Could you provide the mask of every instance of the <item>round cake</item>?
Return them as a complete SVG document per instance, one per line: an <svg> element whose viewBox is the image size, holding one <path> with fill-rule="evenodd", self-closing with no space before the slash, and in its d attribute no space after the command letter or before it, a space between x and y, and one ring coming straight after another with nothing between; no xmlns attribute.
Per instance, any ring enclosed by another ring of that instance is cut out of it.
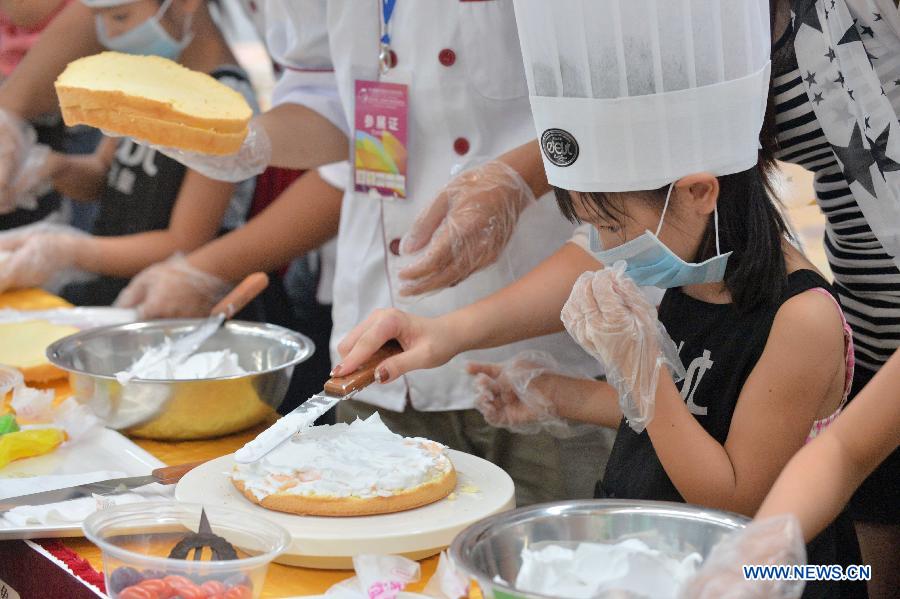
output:
<svg viewBox="0 0 900 599"><path fill-rule="evenodd" d="M254 463L236 465L231 474L232 483L251 501L269 509L302 515L321 516L364 516L402 511L433 503L449 495L456 486L456 472L443 445L423 438L405 438L390 431L383 423L377 413L365 420L358 420L351 423L311 427Z"/></svg>

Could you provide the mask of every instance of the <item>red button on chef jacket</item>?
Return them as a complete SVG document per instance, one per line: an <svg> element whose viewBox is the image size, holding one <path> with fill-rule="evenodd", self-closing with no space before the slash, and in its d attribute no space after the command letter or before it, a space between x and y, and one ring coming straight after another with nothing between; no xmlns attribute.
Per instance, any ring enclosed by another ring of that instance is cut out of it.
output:
<svg viewBox="0 0 900 599"><path fill-rule="evenodd" d="M456 54L452 49L446 48L440 51L438 55L439 62L444 66L449 67L453 65L456 60Z"/></svg>

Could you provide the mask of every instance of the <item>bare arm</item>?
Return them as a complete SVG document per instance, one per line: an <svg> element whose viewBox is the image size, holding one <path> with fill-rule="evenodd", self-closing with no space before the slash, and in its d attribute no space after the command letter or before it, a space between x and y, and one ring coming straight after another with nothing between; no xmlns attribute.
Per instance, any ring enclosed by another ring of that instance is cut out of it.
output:
<svg viewBox="0 0 900 599"><path fill-rule="evenodd" d="M670 378L661 376L656 396L656 413L647 430L663 467L675 486L687 502L753 515L784 466L803 445L818 411L828 402L835 383L843 383L843 341L839 317L829 298L808 292L786 302L777 313L764 351L742 389L724 446L707 433L690 411Z"/></svg>
<svg viewBox="0 0 900 599"><path fill-rule="evenodd" d="M283 192L272 204L242 227L205 245L188 256L188 262L201 270L215 275L227 281L236 282L254 271L271 271L285 264L294 258L318 247L337 234L343 192L331 186L313 170L303 175Z"/></svg>
<svg viewBox="0 0 900 599"><path fill-rule="evenodd" d="M71 2L44 30L41 36L15 70L0 86L0 108L8 110L25 119L29 119L58 110L58 102L53 85L55 80L69 62L81 57L99 52L103 49L96 40L92 11L80 2Z"/></svg>
<svg viewBox="0 0 900 599"><path fill-rule="evenodd" d="M122 277L131 277L150 265L165 259L177 252L190 252L206 243L216 235L234 189L234 184L215 181L188 170L181 186L167 229L136 234L110 237L91 236L78 245L75 265L87 271Z"/></svg>
<svg viewBox="0 0 900 599"><path fill-rule="evenodd" d="M861 483L900 444L900 402L896 393L900 386L900 353L896 353L849 405L843 413L827 430L797 453L781 473L756 516L760 519L790 512L799 518L805 539L809 541L825 528L840 512Z"/></svg>
<svg viewBox="0 0 900 599"><path fill-rule="evenodd" d="M618 428L622 418L622 412L618 404L618 394L612 386L605 382L592 379L576 378L555 374L548 374L538 378L534 384L543 397L553 398L559 416L570 420L595 424L609 428Z"/></svg>
<svg viewBox="0 0 900 599"><path fill-rule="evenodd" d="M280 105L257 117L256 121L264 127L272 144L272 153L271 164L283 168L308 169L348 159L349 151L349 142L345 133L326 118L313 110L302 105L286 103Z"/></svg>
<svg viewBox="0 0 900 599"><path fill-rule="evenodd" d="M502 346L513 342L563 331L564 327L560 319L560 311L568 298L575 280L584 272L595 270L603 266L575 243L565 243L562 247L519 280L478 302L442 317L454 328L458 328L462 336L459 340L461 351Z"/></svg>
<svg viewBox="0 0 900 599"><path fill-rule="evenodd" d="M408 371L440 366L458 354L471 349L496 347L516 341L561 331L560 312L575 281L581 273L599 268L601 264L574 243L567 243L534 269L516 282L478 302L443 316L431 319L413 316L396 310L377 311L347 335L338 348L343 358L339 372L352 372L388 340L397 338L405 351L381 363L389 375L387 382Z"/></svg>
<svg viewBox="0 0 900 599"><path fill-rule="evenodd" d="M547 179L542 160L538 140L532 140L502 155L498 159L517 171L530 188L535 197L539 198L552 189Z"/></svg>
<svg viewBox="0 0 900 599"><path fill-rule="evenodd" d="M0 11L4 12L16 26L28 29L36 27L40 25L56 10L57 10L64 0L0 0Z"/></svg>

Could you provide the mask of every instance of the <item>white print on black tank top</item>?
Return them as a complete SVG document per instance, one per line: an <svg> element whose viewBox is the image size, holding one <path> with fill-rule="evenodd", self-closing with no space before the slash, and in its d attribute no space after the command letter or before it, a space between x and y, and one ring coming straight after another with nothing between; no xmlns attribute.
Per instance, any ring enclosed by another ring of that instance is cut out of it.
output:
<svg viewBox="0 0 900 599"><path fill-rule="evenodd" d="M108 186L125 195L132 195L136 176L133 169L124 167L133 167L140 165L147 177L155 177L158 172L155 162L156 150L147 146L135 143L131 138L123 138L116 152L116 159L109 170L107 182Z"/></svg>
<svg viewBox="0 0 900 599"><path fill-rule="evenodd" d="M695 415L702 416L707 415L708 407L699 406L694 403L694 395L705 373L713 367L714 363L710 358L711 354L709 350L704 349L702 355L697 357L692 360L686 370L685 378L682 385L681 394L690 412ZM681 341L677 348L679 355L685 342Z"/></svg>

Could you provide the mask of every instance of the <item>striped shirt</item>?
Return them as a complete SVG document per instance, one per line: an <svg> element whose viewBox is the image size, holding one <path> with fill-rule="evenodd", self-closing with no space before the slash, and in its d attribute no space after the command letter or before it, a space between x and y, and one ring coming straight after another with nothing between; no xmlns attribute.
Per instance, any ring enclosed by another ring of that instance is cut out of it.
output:
<svg viewBox="0 0 900 599"><path fill-rule="evenodd" d="M780 160L800 165L814 173L814 187L817 202L827 220L824 243L827 257L835 279L834 285L847 319L853 329L857 366L876 371L900 345L900 271L874 235L852 193L834 153L817 120L799 69L794 51L794 35L790 26L787 32L775 44L772 55L778 150L775 155ZM889 60L875 62L882 81L891 81L882 69L892 71L900 66L900 57L883 57ZM895 106L900 105L900 85L885 85L885 91Z"/></svg>

